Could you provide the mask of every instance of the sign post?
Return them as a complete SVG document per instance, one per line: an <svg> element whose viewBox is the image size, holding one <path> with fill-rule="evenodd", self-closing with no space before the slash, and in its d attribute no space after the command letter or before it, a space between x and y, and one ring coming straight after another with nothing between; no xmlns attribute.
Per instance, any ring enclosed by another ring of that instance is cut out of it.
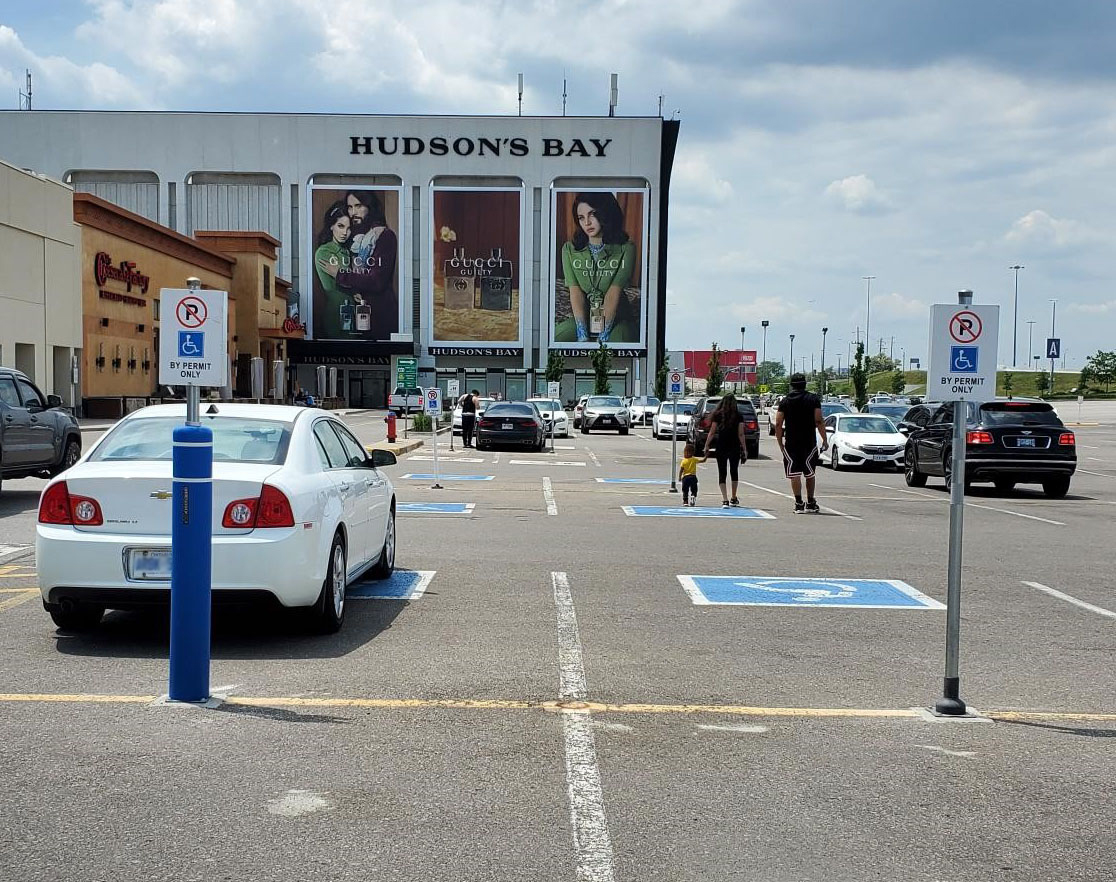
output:
<svg viewBox="0 0 1116 882"><path fill-rule="evenodd" d="M424 393L425 413L431 419L435 480L432 489L443 489L439 482L440 478L437 435L438 431L438 421L441 411L441 392L438 387L427 388Z"/></svg>
<svg viewBox="0 0 1116 882"><path fill-rule="evenodd" d="M1049 394L1053 395L1055 387L1055 363L1057 359L1061 357L1061 338L1049 337L1046 342L1046 346L1047 356L1050 361L1050 381Z"/></svg>
<svg viewBox="0 0 1116 882"><path fill-rule="evenodd" d="M672 370L668 372L668 393L672 401L673 420L672 424L671 467L671 485L669 493L678 493L677 482L677 428L679 416L678 409L679 398L684 389L684 373L679 370Z"/></svg>
<svg viewBox="0 0 1116 882"><path fill-rule="evenodd" d="M187 289L162 289L160 293L160 383L187 386L187 424L174 429L172 439L171 610L168 696L171 701L206 702L209 698L212 566L212 431L200 424L200 386L224 386L227 381L227 292L201 289L199 279L189 278Z"/></svg>
<svg viewBox="0 0 1116 882"><path fill-rule="evenodd" d="M413 357L400 357L397 362L397 387L402 387L404 391L404 406L403 410L404 430L404 438L408 437L410 406L407 402L409 390L417 386L417 359Z"/></svg>
<svg viewBox="0 0 1116 882"><path fill-rule="evenodd" d="M959 647L966 447L969 404L986 402L995 399L999 306L972 306L972 291L965 290L958 293L958 305L936 304L931 307L930 360L927 376L927 395L953 403L952 449L944 464L950 491L950 506L945 671L943 697L935 703L934 713L944 716L964 716L968 709L959 694Z"/></svg>
<svg viewBox="0 0 1116 882"><path fill-rule="evenodd" d="M557 410L554 406L556 403L560 409L562 406L560 399L560 381L548 381L547 388L547 394L552 402L552 417L550 431L551 439L551 454L556 452L554 439Z"/></svg>
<svg viewBox="0 0 1116 882"><path fill-rule="evenodd" d="M454 452L453 414L460 395L460 381L456 379L447 381L447 394L448 404L451 414L450 439L450 451Z"/></svg>

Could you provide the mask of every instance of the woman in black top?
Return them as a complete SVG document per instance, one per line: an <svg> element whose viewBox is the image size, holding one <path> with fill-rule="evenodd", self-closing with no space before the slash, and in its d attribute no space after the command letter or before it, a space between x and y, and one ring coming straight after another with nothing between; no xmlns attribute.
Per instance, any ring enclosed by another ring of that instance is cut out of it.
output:
<svg viewBox="0 0 1116 882"><path fill-rule="evenodd" d="M467 448L473 446L472 441L476 420L478 390L473 390L460 398L462 413L462 432L463 446Z"/></svg>
<svg viewBox="0 0 1116 882"><path fill-rule="evenodd" d="M733 394L728 393L722 399L712 416L703 458L707 460L715 438L716 438L716 458L718 466L718 481L723 500L722 507L739 506L738 491L738 467L744 456L744 423ZM731 472L731 499L727 491L726 480Z"/></svg>

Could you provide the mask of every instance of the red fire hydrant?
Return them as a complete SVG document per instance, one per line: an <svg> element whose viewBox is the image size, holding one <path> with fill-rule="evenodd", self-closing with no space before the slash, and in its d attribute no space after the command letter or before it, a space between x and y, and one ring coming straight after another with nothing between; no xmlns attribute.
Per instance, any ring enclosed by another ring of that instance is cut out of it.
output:
<svg viewBox="0 0 1116 882"><path fill-rule="evenodd" d="M396 429L397 418L394 411L389 411L385 417L385 421L387 425L387 439L388 443L395 443L397 438Z"/></svg>

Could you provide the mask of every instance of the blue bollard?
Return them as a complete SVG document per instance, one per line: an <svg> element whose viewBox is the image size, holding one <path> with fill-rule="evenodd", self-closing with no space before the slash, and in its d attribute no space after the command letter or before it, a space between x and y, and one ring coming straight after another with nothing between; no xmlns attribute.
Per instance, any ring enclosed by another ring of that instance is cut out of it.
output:
<svg viewBox="0 0 1116 882"><path fill-rule="evenodd" d="M209 700L211 620L212 531L212 431L206 427L186 425L175 428L173 434L173 495L169 697L171 701L202 702Z"/></svg>

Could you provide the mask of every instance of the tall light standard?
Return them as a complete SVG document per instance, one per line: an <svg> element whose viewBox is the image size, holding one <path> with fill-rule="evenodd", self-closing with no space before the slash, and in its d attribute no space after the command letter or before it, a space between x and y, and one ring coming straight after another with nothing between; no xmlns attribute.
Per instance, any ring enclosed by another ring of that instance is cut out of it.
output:
<svg viewBox="0 0 1116 882"><path fill-rule="evenodd" d="M821 389L823 396L826 391L827 381L825 367L826 336L828 331L828 327L822 327L822 333L823 337L822 341L821 358Z"/></svg>
<svg viewBox="0 0 1116 882"><path fill-rule="evenodd" d="M1051 338L1056 337L1055 324L1057 299L1049 299L1052 304ZM1052 356L1050 359L1050 392L1052 395L1054 391L1055 369L1055 360Z"/></svg>
<svg viewBox="0 0 1116 882"><path fill-rule="evenodd" d="M1033 320L1029 320L1026 322L1028 325L1028 365L1031 365L1033 360L1033 344L1032 340L1033 334L1033 326L1036 322Z"/></svg>
<svg viewBox="0 0 1116 882"><path fill-rule="evenodd" d="M789 360L790 372L792 375L794 372L794 361L793 348L794 344L795 334L789 334L790 346L790 356Z"/></svg>
<svg viewBox="0 0 1116 882"><path fill-rule="evenodd" d="M1026 268L1022 265L1014 265L1008 268L1015 272L1014 314L1013 319L1013 352L1012 367L1017 366L1017 336L1018 314L1018 284L1019 270Z"/></svg>
<svg viewBox="0 0 1116 882"><path fill-rule="evenodd" d="M761 324L763 331L762 356L761 363L766 363L766 335L770 322L767 320L762 320ZM764 383L768 382L770 380L765 376Z"/></svg>
<svg viewBox="0 0 1116 882"><path fill-rule="evenodd" d="M870 346L871 337L870 332L870 297L871 281L877 277L868 275L861 278L867 281L866 316L865 341L867 342L866 351Z"/></svg>
<svg viewBox="0 0 1116 882"><path fill-rule="evenodd" d="M740 354L738 358L738 365L740 373L740 381L744 384L742 388L746 388L744 369L744 354L745 335L746 327L744 326L740 326L741 340Z"/></svg>

